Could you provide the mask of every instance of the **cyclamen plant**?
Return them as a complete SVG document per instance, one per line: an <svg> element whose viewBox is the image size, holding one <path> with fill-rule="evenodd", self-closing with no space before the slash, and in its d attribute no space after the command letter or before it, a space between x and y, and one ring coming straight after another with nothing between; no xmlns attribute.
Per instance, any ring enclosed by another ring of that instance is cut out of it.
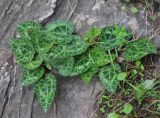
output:
<svg viewBox="0 0 160 118"><path fill-rule="evenodd" d="M113 26L107 26L104 28L92 28L82 37L75 33L75 29L73 23L67 21L59 20L49 24L45 27L41 26L38 22L32 21L26 21L21 23L17 25L17 30L20 35L20 37L12 39L10 43L13 52L16 58L17 63L23 66L23 76L22 83L24 86L29 85L33 85L35 93L40 104L45 112L47 112L53 101L56 94L57 85L57 81L51 70L56 69L60 75L65 76L80 76L82 80L86 83L90 82L94 75L99 75L99 79L108 92L115 94L120 81L117 77L122 71L118 59L120 55L124 62L130 62L138 60L147 55L151 53L156 53L157 51L156 47L151 41L146 38L141 38L136 40L132 40L134 35L131 32L127 31L125 27Z"/></svg>

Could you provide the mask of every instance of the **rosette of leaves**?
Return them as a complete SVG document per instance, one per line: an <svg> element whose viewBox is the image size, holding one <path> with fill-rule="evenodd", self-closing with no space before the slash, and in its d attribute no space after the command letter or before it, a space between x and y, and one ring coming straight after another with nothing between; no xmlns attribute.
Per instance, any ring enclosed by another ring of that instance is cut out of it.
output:
<svg viewBox="0 0 160 118"><path fill-rule="evenodd" d="M116 25L114 26L108 26L104 28L103 29L100 36L99 42L96 44L99 46L103 49L107 51L109 50L116 49L123 45L131 38L132 38L132 34L128 31L127 31L125 27L120 27Z"/></svg>
<svg viewBox="0 0 160 118"><path fill-rule="evenodd" d="M12 39L10 43L11 47L12 50L16 58L16 61L23 66L23 77L22 81L23 85L32 85L34 86L36 95L39 102L45 112L47 112L48 108L51 106L56 90L56 80L54 76L50 74L46 74L49 70L45 68L47 68L51 69L51 67L59 70L60 73L67 73L66 70L69 72L68 75L77 75L81 72L79 72L83 66L83 63L79 62L78 60L76 63L74 57L80 55L86 51L88 47L87 43L81 39L81 37L73 34L75 29L74 30L74 25L70 22L60 20L62 21L56 21L52 23L47 25L46 27L42 27L38 22L30 21L26 21L21 23L17 25L17 30L19 33L20 37Z"/></svg>
<svg viewBox="0 0 160 118"><path fill-rule="evenodd" d="M18 23L17 30L21 36L18 38L13 38L10 43L12 51L16 58L16 60L23 68L23 77L22 81L23 85L33 85L37 98L44 111L47 112L53 101L56 93L56 79L50 72L51 69L56 69L60 75L65 76L80 76L85 83L89 83L94 76L98 73L100 81L104 86L108 92L115 93L119 84L119 80L116 78L121 71L120 65L116 63L118 56L112 49L117 49L125 46L124 59L127 61L134 61L139 59L151 53L156 53L156 49L154 45L147 39L140 39L136 41L128 41L132 38L132 34L124 28L126 27L110 26L101 29L97 28L93 28L86 33L83 39L78 35L74 33L75 28L71 22L67 21L59 20L47 25L46 27L41 26L38 22L30 21L26 21L19 24Z"/></svg>

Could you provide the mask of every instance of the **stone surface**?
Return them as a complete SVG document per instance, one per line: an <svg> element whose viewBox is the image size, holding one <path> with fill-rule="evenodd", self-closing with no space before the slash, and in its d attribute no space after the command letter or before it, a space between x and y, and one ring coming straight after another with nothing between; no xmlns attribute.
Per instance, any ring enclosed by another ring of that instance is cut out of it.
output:
<svg viewBox="0 0 160 118"><path fill-rule="evenodd" d="M89 85L85 85L80 79L76 78L65 78L58 76L58 87L57 96L55 102L57 104L53 104L48 113L45 114L41 109L34 96L33 87L22 87L21 83L22 73L22 68L17 65L10 51L8 44L9 39L15 35L15 27L18 22L25 20L31 19L38 20L45 24L57 19L63 19L72 20L76 24L76 28L78 33L82 34L90 28L94 26L103 27L107 25L111 25L116 24L121 25L125 25L129 28L135 33L135 37L146 36L148 35L148 32L152 31L152 26L147 20L145 14L143 10L143 5L137 3L137 7L140 9L138 14L133 15L129 12L122 9L122 3L118 0L58 0L56 4L56 9L54 13L55 4L55 0L0 0L0 25L1 29L0 36L0 102L0 118L94 118L94 111L93 106L96 99L97 95L103 88L97 79L93 79L93 80Z"/></svg>
<svg viewBox="0 0 160 118"><path fill-rule="evenodd" d="M160 0L154 0L158 3L160 3Z"/></svg>
<svg viewBox="0 0 160 118"><path fill-rule="evenodd" d="M17 66L13 57L11 53L8 44L8 40L16 34L15 32L16 24L19 22L26 20L38 20L41 22L46 20L47 19L54 13L55 5L56 0L1 0L0 3L0 28L1 26L0 33L0 118L32 118L30 117L39 118L44 118L49 116L53 118L53 114L54 113L50 112L46 114L42 113L41 109L38 107L34 105L34 93L32 87L22 87L21 82L22 75L22 71L21 67ZM39 115L40 117L37 116Z"/></svg>
<svg viewBox="0 0 160 118"><path fill-rule="evenodd" d="M136 37L145 36L151 31L152 27L152 25L147 21L145 13L143 9L144 6L141 4L140 3L136 4L139 9L140 9L138 13L134 15L134 14L131 13L129 9L123 10L122 6L123 6L120 0L86 0L88 1L81 0L70 0L70 4L71 3L77 3L74 1L78 1L78 4L72 15L71 19L76 23L78 31L79 29L81 33L85 32L90 27L96 26L101 27L103 27L107 25L114 25L112 24L124 25L131 29L136 35ZM64 7L59 7L59 11L58 8L54 16L54 19L60 19L58 18L64 19L68 19L70 15L71 11L73 11L75 4L70 8L66 6L68 5L66 0L60 4Z"/></svg>

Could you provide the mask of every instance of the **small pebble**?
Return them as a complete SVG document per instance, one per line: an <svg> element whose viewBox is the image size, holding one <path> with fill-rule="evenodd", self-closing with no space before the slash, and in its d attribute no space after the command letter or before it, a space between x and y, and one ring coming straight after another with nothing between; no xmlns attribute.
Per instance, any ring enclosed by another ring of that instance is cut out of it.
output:
<svg viewBox="0 0 160 118"><path fill-rule="evenodd" d="M0 80L3 80L4 78L4 76L2 76L1 75Z"/></svg>
<svg viewBox="0 0 160 118"><path fill-rule="evenodd" d="M4 64L5 67L8 66L8 62L5 62L5 66Z"/></svg>
<svg viewBox="0 0 160 118"><path fill-rule="evenodd" d="M8 72L5 72L4 76L6 77L8 74Z"/></svg>
<svg viewBox="0 0 160 118"><path fill-rule="evenodd" d="M1 67L1 70L4 70L5 68L6 67Z"/></svg>

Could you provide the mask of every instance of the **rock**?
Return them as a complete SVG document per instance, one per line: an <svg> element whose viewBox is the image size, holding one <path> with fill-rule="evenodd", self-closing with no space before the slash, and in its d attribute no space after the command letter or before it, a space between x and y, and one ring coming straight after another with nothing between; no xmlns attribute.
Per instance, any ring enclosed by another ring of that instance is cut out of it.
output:
<svg viewBox="0 0 160 118"><path fill-rule="evenodd" d="M13 58L8 45L10 38L17 34L15 32L15 27L18 22L26 20L37 20L45 24L57 19L69 19L73 21L76 25L78 33L82 34L86 31L91 27L102 27L116 24L120 25L124 25L130 29L134 32L136 37L147 36L148 32L152 30L151 25L146 19L143 9L143 5L136 6L142 9L137 13L139 14L134 15L122 9L122 5L121 0L58 0L56 4L56 10L54 13L55 5L55 0L1 0L0 3L0 25L1 29L0 36L0 49L6 49L6 52L0 51L0 59L1 65L0 76L1 74L0 83L0 118L94 118L94 112L93 105L97 98L97 95L103 88L98 80L95 77L90 84L86 85L78 78L68 78L58 77L58 88L56 100L56 104L53 104L48 113L44 113L36 100L34 96L33 87L22 87L21 81L22 77L22 68L15 63L15 58Z"/></svg>
<svg viewBox="0 0 160 118"><path fill-rule="evenodd" d="M129 22L127 24L130 29L134 32L136 32L138 30L139 26L138 22L136 18L131 18Z"/></svg>
<svg viewBox="0 0 160 118"><path fill-rule="evenodd" d="M158 3L160 3L160 0L154 0Z"/></svg>
<svg viewBox="0 0 160 118"><path fill-rule="evenodd" d="M73 79L64 81L64 79L60 79L61 81L59 82L58 91L56 100L57 104L57 117L60 118L94 118L94 114L93 109L97 94L101 92L103 89L103 88L99 82L98 83L97 79L93 79L91 83L87 85L82 82L82 80L81 80L77 78Z"/></svg>
<svg viewBox="0 0 160 118"><path fill-rule="evenodd" d="M48 112L48 114L46 114L42 113L41 108L37 108L35 112L33 112L34 96L33 88L31 87L25 87L23 88L21 83L22 73L22 69L17 64L16 66L15 60L12 55L9 46L8 46L10 38L14 36L16 33L15 34L16 25L17 23L26 20L37 20L41 22L43 21L49 20L49 16L50 18L54 12L56 0L1 0L0 3L0 25L1 29L0 36L0 118L32 118L34 115L34 118L49 118L46 116L49 116L53 118L52 112ZM38 117L39 113L40 113L44 114L42 116Z"/></svg>

